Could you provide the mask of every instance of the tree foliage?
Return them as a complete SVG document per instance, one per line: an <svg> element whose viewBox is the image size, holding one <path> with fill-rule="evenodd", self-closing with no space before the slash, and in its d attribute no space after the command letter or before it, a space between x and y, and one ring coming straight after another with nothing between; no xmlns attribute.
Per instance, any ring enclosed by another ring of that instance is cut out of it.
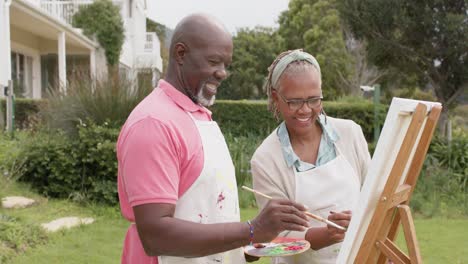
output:
<svg viewBox="0 0 468 264"><path fill-rule="evenodd" d="M343 93L345 89L341 80L346 79L352 72L352 59L346 49L344 31L341 25L340 19L335 0L291 0L289 4L289 10L283 12L279 18L279 34L284 38L287 49L294 49L301 48L315 56L321 66L322 74L322 80L325 97L332 99Z"/></svg>
<svg viewBox="0 0 468 264"><path fill-rule="evenodd" d="M115 5L109 0L96 0L92 4L81 7L77 13L73 17L73 27L82 28L84 34L90 37L95 35L99 43L105 50L107 62L110 66L114 66L119 60L120 55L125 36L124 33L124 28L119 7Z"/></svg>
<svg viewBox="0 0 468 264"><path fill-rule="evenodd" d="M231 75L227 80L223 82L219 90L218 97L224 99L257 99L266 97L263 91L263 87L265 79L268 73L268 68L283 47L283 41L273 28L257 27L253 29L240 29L234 37L233 40L234 45L233 60L230 70Z"/></svg>
<svg viewBox="0 0 468 264"><path fill-rule="evenodd" d="M342 17L350 27L356 37L366 40L369 60L382 68L397 68L402 73L416 76L421 86L428 84L433 88L438 99L446 106L445 110L455 104L457 96L467 89L468 83L468 13L466 0L420 0L416 1L396 0L340 0L340 11Z"/></svg>

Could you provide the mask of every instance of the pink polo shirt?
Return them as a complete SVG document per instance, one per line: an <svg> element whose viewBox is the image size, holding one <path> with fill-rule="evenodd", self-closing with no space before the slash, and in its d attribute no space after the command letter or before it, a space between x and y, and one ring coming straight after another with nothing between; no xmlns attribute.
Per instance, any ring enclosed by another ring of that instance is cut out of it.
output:
<svg viewBox="0 0 468 264"><path fill-rule="evenodd" d="M187 113L189 111L196 120L211 120L211 113L208 109L196 104L166 81L160 80L158 85L130 114L120 133L117 144L118 172L118 190L120 206L122 214L129 222L134 222L133 206L151 203L166 203L175 204L201 173L204 160L202 142L197 128L193 121ZM122 259L122 263L157 263L157 258L146 256L136 230L135 225L131 225L125 239Z"/></svg>

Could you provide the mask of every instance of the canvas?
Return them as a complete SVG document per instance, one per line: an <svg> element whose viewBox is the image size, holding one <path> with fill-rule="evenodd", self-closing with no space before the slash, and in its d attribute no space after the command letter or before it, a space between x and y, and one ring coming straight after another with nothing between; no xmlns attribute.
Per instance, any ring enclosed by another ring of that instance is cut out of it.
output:
<svg viewBox="0 0 468 264"><path fill-rule="evenodd" d="M379 199L383 191L403 142L412 118L411 114L419 103L424 104L429 112L433 106L440 106L440 103L429 102L398 98L394 98L388 111L387 116L368 171L367 176L362 188L358 203L358 207L353 213L353 217L349 227L336 263L353 263L358 253L365 235L369 227L370 222L374 214ZM408 162L399 180L400 184L405 181L411 160L413 159L417 144L421 136L426 118L423 123L414 144L411 149Z"/></svg>

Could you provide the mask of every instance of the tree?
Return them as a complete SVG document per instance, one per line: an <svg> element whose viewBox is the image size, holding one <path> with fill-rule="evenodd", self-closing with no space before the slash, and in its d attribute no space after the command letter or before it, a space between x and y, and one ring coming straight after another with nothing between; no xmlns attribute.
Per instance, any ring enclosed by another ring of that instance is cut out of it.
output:
<svg viewBox="0 0 468 264"><path fill-rule="evenodd" d="M291 0L289 4L289 10L283 12L279 18L279 34L285 39L286 49L293 49L301 48L315 56L321 66L322 74L322 81L324 89L324 95L328 98L335 98L340 95L346 90L343 86L342 79L347 79L353 71L352 67L353 63L352 58L348 53L346 49L344 31L342 27L338 11L335 0Z"/></svg>
<svg viewBox="0 0 468 264"><path fill-rule="evenodd" d="M119 7L115 5L109 0L97 0L91 4L81 7L77 13L73 16L73 27L82 28L85 35L92 37L95 35L99 43L105 50L105 54L108 65L112 66L116 65L119 61L121 50L125 36L124 33L124 29Z"/></svg>
<svg viewBox="0 0 468 264"><path fill-rule="evenodd" d="M274 29L265 27L257 27L253 29L240 29L234 37L233 40L234 45L233 60L230 70L231 75L227 80L223 82L219 90L218 97L222 99L254 99L265 98L266 96L263 90L264 81L268 73L268 68L283 48L283 41L278 35Z"/></svg>
<svg viewBox="0 0 468 264"><path fill-rule="evenodd" d="M389 70L380 70L375 66L370 64L367 59L367 53L365 49L366 45L364 41L360 41L353 37L350 33L345 31L346 39L346 47L349 53L353 59L354 70L351 75L348 76L348 78L341 78L345 88L345 93L353 95L358 95L360 92L360 85L373 85L378 82L382 81L383 77L389 75Z"/></svg>
<svg viewBox="0 0 468 264"><path fill-rule="evenodd" d="M340 0L340 12L343 19L350 27L355 36L366 41L369 61L382 68L397 68L402 73L417 76L419 82L422 87L428 85L432 87L438 99L444 106L441 120L443 129L447 118L449 109L455 106L457 97L468 88L468 13L466 0L428 0L424 1L388 0Z"/></svg>

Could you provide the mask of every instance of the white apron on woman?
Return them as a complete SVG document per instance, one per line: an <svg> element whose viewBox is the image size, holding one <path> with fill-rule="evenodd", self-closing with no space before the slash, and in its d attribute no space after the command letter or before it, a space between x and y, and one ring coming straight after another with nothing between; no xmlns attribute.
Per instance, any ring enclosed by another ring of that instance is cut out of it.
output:
<svg viewBox="0 0 468 264"><path fill-rule="evenodd" d="M238 197L234 166L224 138L216 122L212 121L199 121L194 119L189 113L197 126L202 142L204 153L204 165L200 175L192 185L177 202L174 217L189 221L206 224L228 222L236 222L240 221L240 214L238 202ZM239 248L226 252L198 258L189 258L162 256L158 257L159 264L243 264L245 261L243 250Z"/></svg>
<svg viewBox="0 0 468 264"><path fill-rule="evenodd" d="M354 210L357 202L360 190L360 180L353 168L341 153L336 144L337 157L323 165L307 171L299 172L293 167L296 184L296 201L307 206L310 212L317 214L327 219L330 211ZM316 251L311 249L304 253L288 257L275 258L272 263L279 264L334 264L338 255L341 243L338 243ZM310 227L323 227L327 225L312 219L310 221Z"/></svg>

